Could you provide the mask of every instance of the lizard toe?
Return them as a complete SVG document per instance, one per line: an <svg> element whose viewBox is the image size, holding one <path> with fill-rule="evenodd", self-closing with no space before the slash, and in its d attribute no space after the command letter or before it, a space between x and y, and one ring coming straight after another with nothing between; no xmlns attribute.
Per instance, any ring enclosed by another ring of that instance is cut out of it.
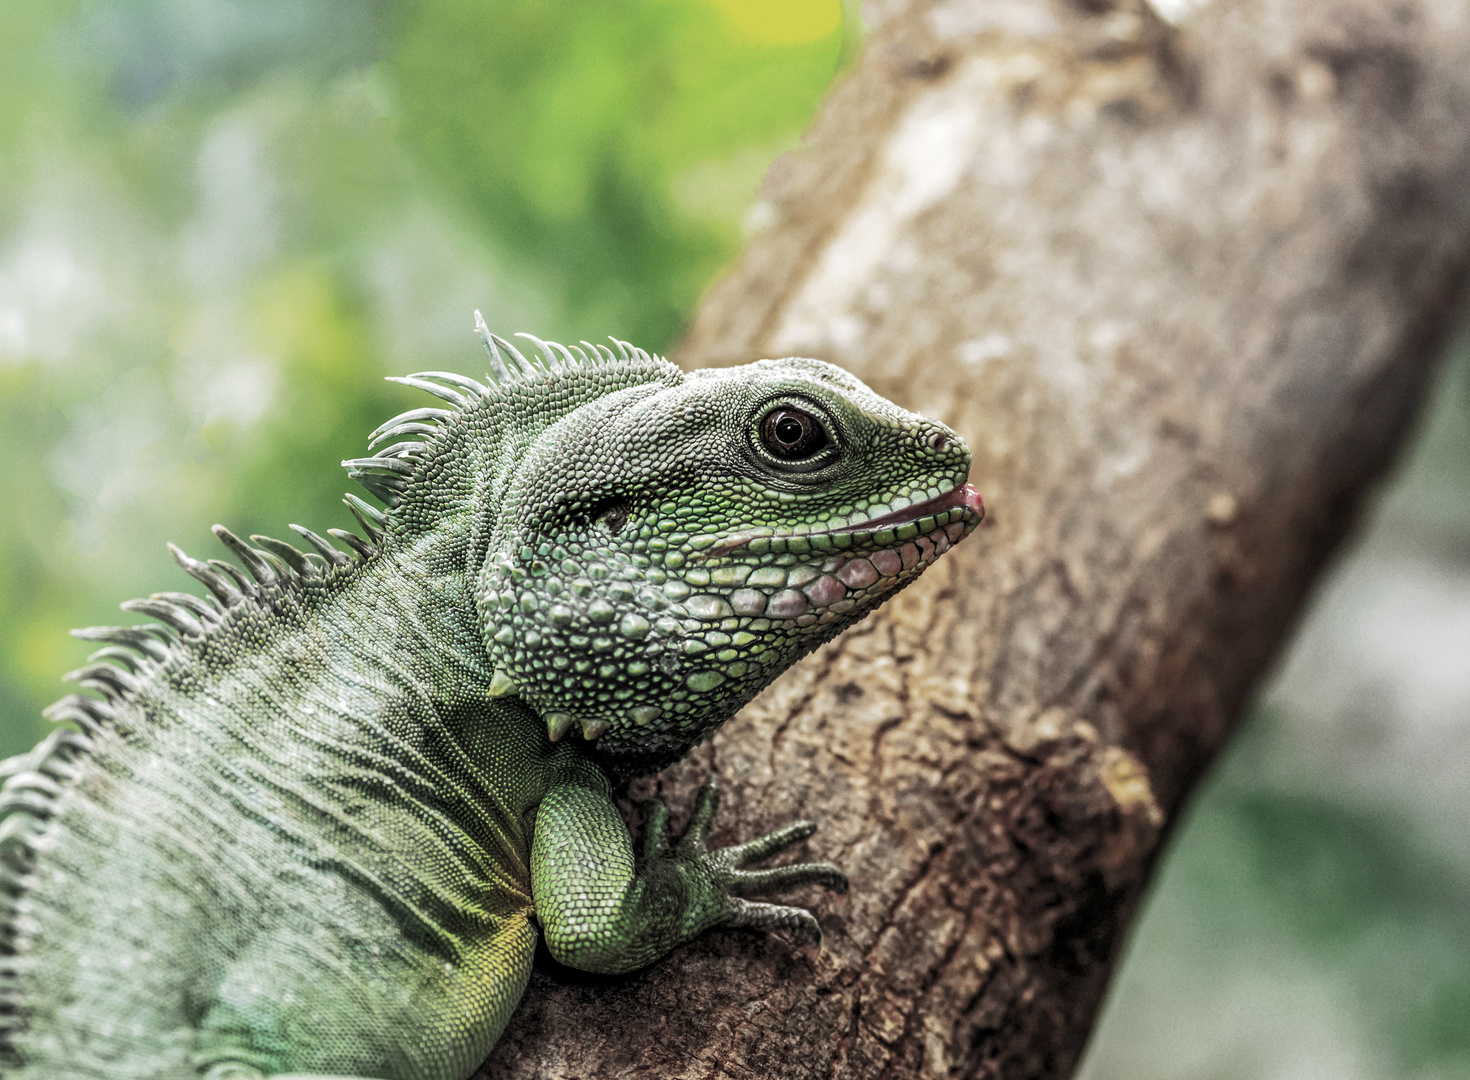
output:
<svg viewBox="0 0 1470 1080"><path fill-rule="evenodd" d="M750 927L764 930L781 932L801 944L813 946L820 945L823 935L816 918L807 910L795 907L748 901L732 897L730 912L725 924L734 927Z"/></svg>
<svg viewBox="0 0 1470 1080"><path fill-rule="evenodd" d="M846 893L849 887L848 878L835 866L828 863L803 863L752 871L738 870L730 873L727 887L731 892L740 894L781 890L808 884L816 884L839 893Z"/></svg>
<svg viewBox="0 0 1470 1080"><path fill-rule="evenodd" d="M764 836L723 849L730 859L733 866L742 867L764 860L810 837L817 829L816 823L808 820L798 820Z"/></svg>
<svg viewBox="0 0 1470 1080"><path fill-rule="evenodd" d="M707 850L707 838L720 805L720 790L716 776L712 773L701 787L697 796L689 824L678 846L680 853L703 852Z"/></svg>

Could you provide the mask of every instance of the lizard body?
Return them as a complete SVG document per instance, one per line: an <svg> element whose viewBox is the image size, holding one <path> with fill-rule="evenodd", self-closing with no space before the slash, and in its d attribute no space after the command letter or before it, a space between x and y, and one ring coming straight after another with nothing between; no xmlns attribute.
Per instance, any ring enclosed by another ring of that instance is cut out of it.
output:
<svg viewBox="0 0 1470 1080"><path fill-rule="evenodd" d="M345 465L388 509L348 496L367 537L332 531L355 556L294 525L313 551L215 529L243 566L174 556L212 595L167 593L123 605L159 622L76 632L105 646L73 678L93 694L64 697L49 714L74 723L0 768L0 1069L8 1080L257 1080L268 1077L464 1080L492 1048L525 988L538 933L561 962L596 972L631 971L715 925L750 925L820 939L808 911L745 900L741 894L806 883L846 888L841 872L826 863L745 869L811 834L808 822L717 852L703 844L718 800L707 784L683 840L669 842L664 808L652 806L638 855L611 797L615 784L677 760L791 663L874 608L979 523L980 499L965 482L970 453L951 430L895 407L834 366L797 358L691 374L631 346L569 350L543 341L532 360L480 326L492 366L488 384L441 372L399 380L435 393L447 407L410 410L373 433L390 447Z"/></svg>

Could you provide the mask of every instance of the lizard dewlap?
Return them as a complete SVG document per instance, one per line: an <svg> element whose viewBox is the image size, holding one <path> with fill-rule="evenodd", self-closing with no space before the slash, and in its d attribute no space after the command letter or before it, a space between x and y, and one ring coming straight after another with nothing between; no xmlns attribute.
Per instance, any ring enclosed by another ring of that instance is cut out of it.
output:
<svg viewBox="0 0 1470 1080"><path fill-rule="evenodd" d="M155 622L75 632L103 646L71 679L82 688L47 711L64 725L30 753L0 764L0 1074L10 1080L260 1080L264 1077L465 1080L493 1047L526 986L538 934L561 962L595 972L631 971L715 926L756 926L819 941L811 912L743 897L801 884L847 887L838 868L822 863L747 869L812 834L807 821L723 850L705 845L719 793L707 783L683 839L669 840L666 809L653 804L637 854L611 796L614 784L679 759L789 665L894 594L977 525L984 510L967 480L970 452L949 428L900 409L836 367L811 359L764 360L738 368L688 373L631 345L566 347L537 339L530 358L479 324L491 363L486 382L437 371L400 379L441 399L393 418L371 435L373 455L344 463L385 509L348 497L365 535L292 527L309 549L214 528L238 563L173 554L209 596L168 592L122 605Z"/></svg>

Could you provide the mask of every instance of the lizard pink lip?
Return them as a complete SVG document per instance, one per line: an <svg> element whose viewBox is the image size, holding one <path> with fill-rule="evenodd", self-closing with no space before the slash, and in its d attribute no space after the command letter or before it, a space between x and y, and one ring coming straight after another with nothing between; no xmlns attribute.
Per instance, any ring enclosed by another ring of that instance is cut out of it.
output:
<svg viewBox="0 0 1470 1080"><path fill-rule="evenodd" d="M982 521L985 512L981 494L973 485L966 483L936 497L856 524L841 527L816 535L865 534L896 528L919 521L926 517L949 510L962 508L969 511ZM721 556L741 548L759 535L736 535L728 538L706 551L705 557Z"/></svg>

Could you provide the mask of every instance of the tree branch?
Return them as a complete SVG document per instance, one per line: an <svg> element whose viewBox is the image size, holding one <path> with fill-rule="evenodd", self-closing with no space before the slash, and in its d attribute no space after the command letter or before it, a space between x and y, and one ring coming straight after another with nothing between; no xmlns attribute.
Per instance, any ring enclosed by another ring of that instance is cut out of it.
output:
<svg viewBox="0 0 1470 1080"><path fill-rule="evenodd" d="M1322 566L1410 420L1437 342L1456 308L1470 244L1470 10L1448 0L1216 0L1178 29L1132 0L869 0L873 34L857 69L833 92L805 147L773 168L765 190L779 217L704 300L679 356L689 367L800 353L838 361L891 398L953 424L971 443L991 522L886 609L788 674L691 759L650 783L686 812L697 780L713 766L728 783L722 842L756 835L799 815L823 822L808 854L843 865L855 884L846 905L811 892L828 938L819 954L752 933L718 932L631 978L598 981L541 965L486 1077L1066 1077L1079 1054L1163 830L1228 733Z"/></svg>

